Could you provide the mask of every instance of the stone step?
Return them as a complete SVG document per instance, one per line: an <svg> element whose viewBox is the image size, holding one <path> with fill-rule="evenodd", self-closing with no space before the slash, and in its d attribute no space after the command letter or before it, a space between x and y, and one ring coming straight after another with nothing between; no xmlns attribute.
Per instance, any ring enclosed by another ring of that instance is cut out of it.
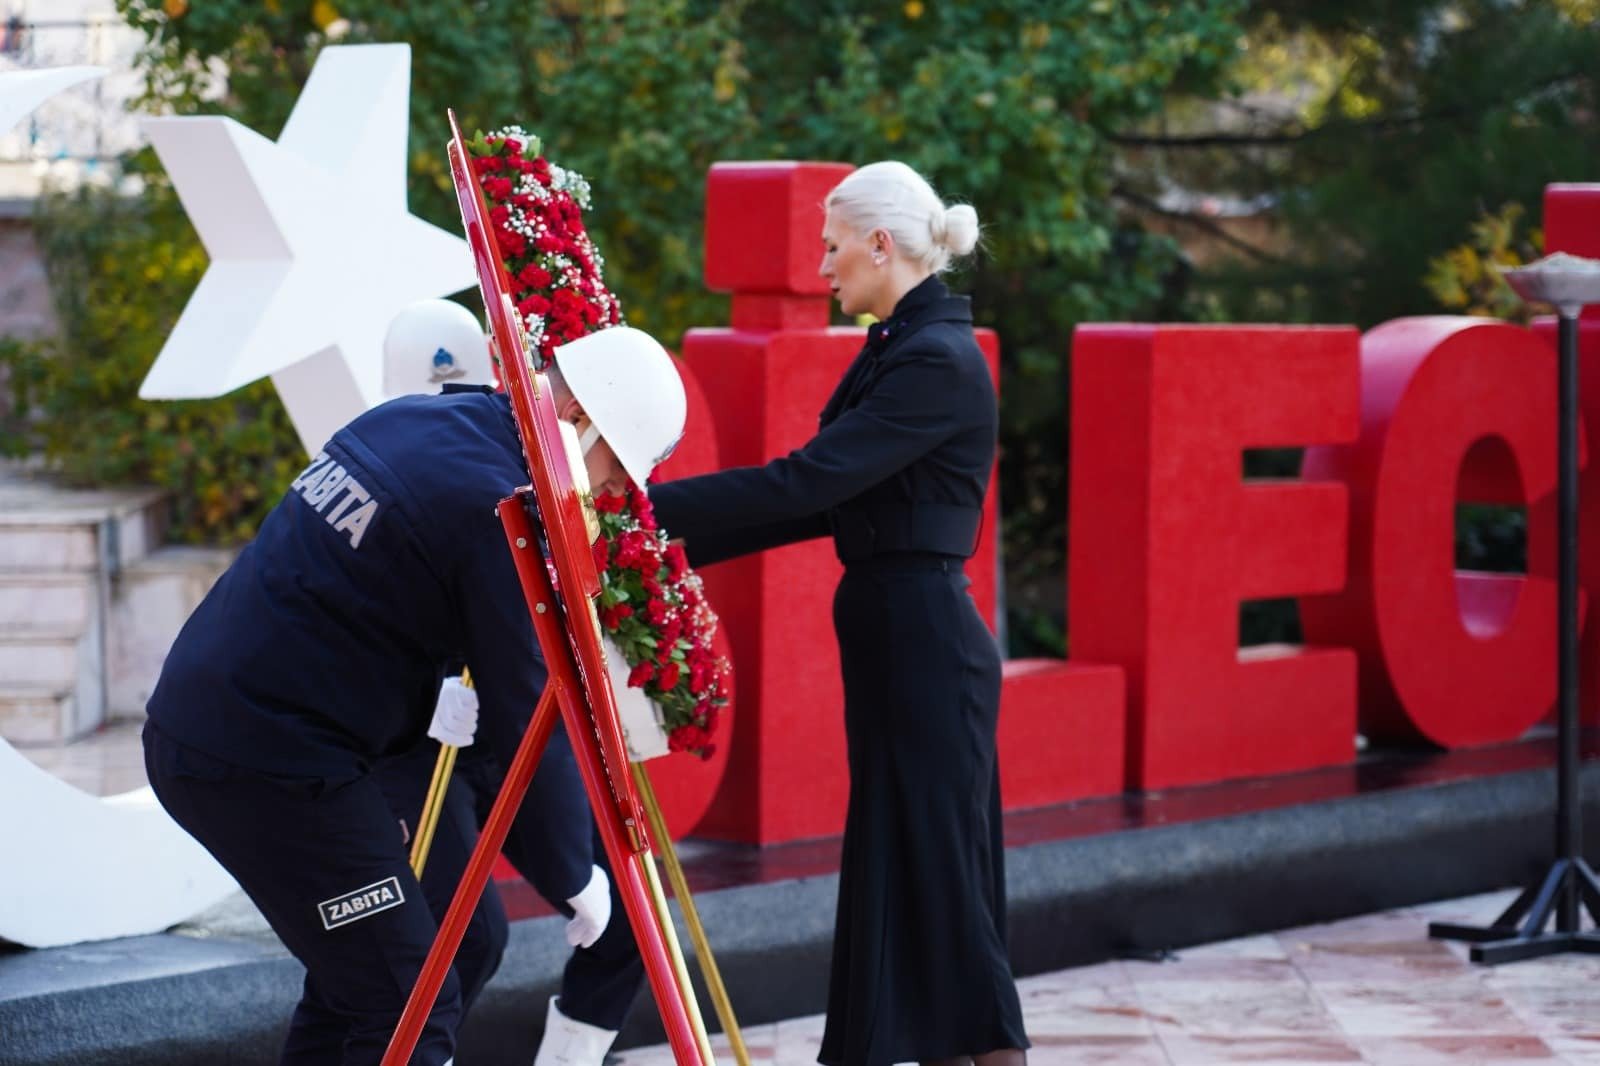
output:
<svg viewBox="0 0 1600 1066"><path fill-rule="evenodd" d="M48 686L70 687L79 677L80 641L78 637L61 634L0 638L0 675L7 690L19 687Z"/></svg>
<svg viewBox="0 0 1600 1066"><path fill-rule="evenodd" d="M0 460L0 736L19 742L65 742L96 729L106 720L111 612L126 574L160 547L168 510L167 493L152 489L72 489L56 483L37 462ZM138 629L143 620L134 615L126 623Z"/></svg>
<svg viewBox="0 0 1600 1066"><path fill-rule="evenodd" d="M91 731L95 727L88 725L73 731L75 723L81 725L73 686L28 685L8 681L0 693L0 737L18 747L61 743L65 739Z"/></svg>
<svg viewBox="0 0 1600 1066"><path fill-rule="evenodd" d="M17 524L0 524L0 573L27 573L40 570L50 572L92 572L100 568L98 527L94 524L74 525Z"/></svg>
<svg viewBox="0 0 1600 1066"><path fill-rule="evenodd" d="M107 623L107 715L112 718L142 717L167 653L183 624L235 556L235 550L168 545L125 569L118 580Z"/></svg>
<svg viewBox="0 0 1600 1066"><path fill-rule="evenodd" d="M99 584L93 573L0 573L0 637L36 637L49 634L81 635L95 619Z"/></svg>
<svg viewBox="0 0 1600 1066"><path fill-rule="evenodd" d="M0 573L73 572L104 570L113 574L150 553L161 544L167 513L167 493L156 489L68 489L7 464L0 468Z"/></svg>

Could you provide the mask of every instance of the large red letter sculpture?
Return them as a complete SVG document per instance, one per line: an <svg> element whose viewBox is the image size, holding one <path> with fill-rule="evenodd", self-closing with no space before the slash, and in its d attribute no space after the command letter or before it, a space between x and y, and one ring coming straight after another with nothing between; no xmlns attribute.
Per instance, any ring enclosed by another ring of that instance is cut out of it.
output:
<svg viewBox="0 0 1600 1066"><path fill-rule="evenodd" d="M1468 502L1527 502L1546 497L1555 485L1555 364L1547 348L1523 328L1476 318L1427 317L1395 320L1370 331L1362 340L1362 435L1354 445L1309 449L1303 466L1307 477L1337 477L1350 488L1350 581L1339 595L1302 599L1302 618L1307 640L1351 645L1360 657L1360 722L1366 735L1380 741L1431 741L1447 748L1515 739L1548 710L1555 695L1554 657L1555 587L1550 578L1455 572L1455 513L1458 496Z"/></svg>
<svg viewBox="0 0 1600 1066"><path fill-rule="evenodd" d="M1244 449L1351 440L1357 433L1358 333L1352 328L1096 326L1079 327L1074 340L1069 585L1069 626L1074 654L1123 665L1128 672L1129 784L1150 789L1350 762L1355 750L1355 656L1346 648L1237 648L1240 601L1338 589L1344 584L1346 490L1335 483L1245 482L1241 475Z"/></svg>
<svg viewBox="0 0 1600 1066"><path fill-rule="evenodd" d="M851 168L843 164L737 163L713 167L707 191L706 280L710 288L733 291L730 329L694 329L684 338L683 353L716 413L719 452L725 464L758 464L799 446L816 431L816 416L865 337L859 328L829 328L829 288L817 274L824 196ZM703 576L733 647L739 685L730 763L718 797L698 832L757 844L835 834L840 830L848 787L842 724L842 694L831 622L831 596L840 572L829 541L793 546L712 567ZM1007 665L999 736L1005 804L1011 808L1121 791L1122 691L1118 668L1036 660ZM992 624L996 600L996 493L991 487L977 553L967 568L975 601ZM978 330L979 343L996 372L999 346L992 331Z"/></svg>

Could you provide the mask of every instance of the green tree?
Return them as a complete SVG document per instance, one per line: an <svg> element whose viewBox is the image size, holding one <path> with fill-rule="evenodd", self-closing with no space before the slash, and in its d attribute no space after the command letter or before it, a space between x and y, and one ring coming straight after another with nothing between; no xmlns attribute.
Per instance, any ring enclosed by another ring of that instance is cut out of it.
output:
<svg viewBox="0 0 1600 1066"><path fill-rule="evenodd" d="M13 399L10 416L0 419L0 452L18 455L41 450L73 484L148 483L176 489L173 531L181 540L234 543L251 535L260 516L303 462L291 425L270 383L262 382L219 400L153 404L137 399L137 389L207 262L170 187L158 181L136 201L92 188L48 197L41 206L38 231L62 328L58 338L35 344L13 343L0 350Z"/></svg>
<svg viewBox="0 0 1600 1066"><path fill-rule="evenodd" d="M1430 293L1444 307L1466 314L1488 315L1510 321L1527 322L1532 316L1532 308L1514 292L1501 274L1502 270L1522 265L1538 258L1543 244L1543 231L1536 230L1524 235L1526 211L1520 203L1502 205L1500 210L1487 214L1472 224L1470 239L1433 258L1424 281Z"/></svg>
<svg viewBox="0 0 1600 1066"><path fill-rule="evenodd" d="M1251 6L1245 45L1228 75L1233 89L1221 98L1189 100L1180 128L1153 123L1115 135L1116 142L1146 164L1134 169L1146 198L1159 183L1230 197L1270 196L1278 232L1270 244L1244 242L1232 260L1196 273L1190 310L1234 318L1355 323L1365 328L1391 318L1446 309L1428 283L1431 261L1467 241L1477 220L1511 203L1536 221L1548 182L1591 180L1600 145L1600 88L1593 74L1600 41L1600 7L1591 0L1378 0L1333 4L1296 0L1266 0ZM1215 221L1191 210L1177 213L1193 233L1218 230Z"/></svg>
<svg viewBox="0 0 1600 1066"><path fill-rule="evenodd" d="M980 319L1003 337L1002 490L1017 651L1060 647L1067 447L1067 358L1073 326L1088 319L1159 317L1177 312L1180 258L1174 240L1151 232L1115 192L1126 180L1114 132L1141 128L1176 90L1200 96L1216 90L1236 51L1245 0L1161 5L1104 0L990 0L981 4L911 0L895 6L831 1L784 5L718 0L415 3L363 0L119 0L119 10L146 35L151 107L183 113L224 113L272 137L279 131L319 51L335 35L341 43L407 41L413 46L410 195L413 210L441 226L457 225L443 158L444 109L453 106L468 130L516 122L541 135L552 158L589 175L597 193L590 223L630 321L672 341L686 328L724 321L726 299L705 292L701 278L704 181L709 164L721 159L808 158L858 162L900 157L928 175L946 196L975 203L985 226L985 250L956 284L973 292ZM157 319L181 305L184 285L128 294ZM146 332L123 341L127 366L148 366L159 340ZM193 241L180 224L160 239Z"/></svg>

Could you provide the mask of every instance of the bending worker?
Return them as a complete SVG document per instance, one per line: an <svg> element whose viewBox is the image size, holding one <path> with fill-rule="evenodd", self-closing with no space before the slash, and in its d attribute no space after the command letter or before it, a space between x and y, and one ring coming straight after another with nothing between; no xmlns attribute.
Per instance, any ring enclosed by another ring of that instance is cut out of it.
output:
<svg viewBox="0 0 1600 1066"><path fill-rule="evenodd" d="M541 803L527 802L513 821L501 853L542 898L570 919L566 937L574 949L563 971L559 994L548 1003L542 1040L532 1066L601 1066L644 982L643 963L631 929L625 921L604 922L604 915L619 913L622 905L602 848L594 845L590 880L575 897L571 891L591 854L587 841L570 853L571 834L554 839L545 830L547 811ZM470 855L472 844L498 796L505 769L484 744L473 744L473 726L478 708L476 693L453 677L445 679L429 740L405 754L383 760L374 767L393 813L409 839L425 801L441 740L460 749L439 817L458 828L445 840L436 834L420 881L436 920L442 920ZM410 305L393 319L384 341L384 389L390 396L493 383L488 342L476 317L460 303L432 298ZM509 937L508 921L492 884L470 921L454 962L462 984L463 1013L469 1012L478 991L497 969ZM555 730L535 780L537 788L556 788L551 777L566 777L566 794L581 795L568 738L561 729ZM591 928L598 917L604 932L595 940ZM672 425L670 405L657 411ZM588 381L579 377L573 387L582 392Z"/></svg>
<svg viewBox="0 0 1600 1066"><path fill-rule="evenodd" d="M144 738L149 779L162 805L231 872L308 974L281 1056L284 1063L379 1063L434 937L437 922L409 866L406 842L372 769L377 760L414 749L430 726L446 664L466 662L477 685L479 742L507 766L546 679L526 605L494 506L529 478L507 398L482 388L392 400L341 428L299 477L178 634L152 698ZM620 491L630 475L640 484L681 434L685 408L683 386L667 352L639 331L614 326L557 349L552 385L558 416L578 429L593 490ZM549 759L538 771L524 809L541 821L553 851L569 857L571 899L593 882L591 823L575 773L552 773ZM452 1061L465 978L450 974L425 1025L412 1061L435 1066ZM591 941L605 924L592 914L581 924ZM434 842L462 827L442 822Z"/></svg>

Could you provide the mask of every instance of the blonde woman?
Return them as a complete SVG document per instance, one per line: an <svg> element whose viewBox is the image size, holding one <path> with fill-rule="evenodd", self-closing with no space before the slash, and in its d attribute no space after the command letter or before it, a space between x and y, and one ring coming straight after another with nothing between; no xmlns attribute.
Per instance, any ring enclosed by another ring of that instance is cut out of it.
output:
<svg viewBox="0 0 1600 1066"><path fill-rule="evenodd" d="M845 570L834 601L851 780L825 1031L819 1059L829 1066L877 1066L905 1061L1002 1066L1025 1063L1027 1042L1005 942L1005 898L996 739L1001 670L1000 652L970 597L963 566L975 547L996 445L998 408L990 375L974 337L968 299L950 294L937 275L978 240L977 215L969 205L946 206L922 177L901 162L879 162L854 171L827 196L821 271L846 315L870 313L880 319L824 409L818 434L799 450L769 463L670 482L650 489L655 513L697 566L805 539L831 535Z"/></svg>

